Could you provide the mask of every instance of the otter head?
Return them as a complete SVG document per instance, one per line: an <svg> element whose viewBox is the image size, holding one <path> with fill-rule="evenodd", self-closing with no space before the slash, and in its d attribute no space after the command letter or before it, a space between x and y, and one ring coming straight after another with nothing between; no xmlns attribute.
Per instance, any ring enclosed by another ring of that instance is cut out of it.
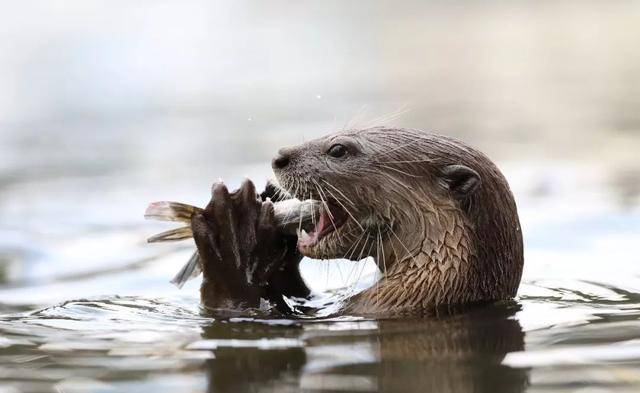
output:
<svg viewBox="0 0 640 393"><path fill-rule="evenodd" d="M298 146L281 149L271 164L281 187L300 200L311 199L320 201L322 207L312 225L299 233L298 246L303 255L318 259L345 258L355 261L372 255L383 272L420 274L426 279L438 273L437 284L455 287L460 294L449 293L444 301L451 302L506 298L514 296L518 286L522 268L522 241L516 207L505 179L491 161L481 153L454 139L413 130L377 127L368 129L344 131L310 141ZM424 282L415 284L420 287L431 284Z"/></svg>

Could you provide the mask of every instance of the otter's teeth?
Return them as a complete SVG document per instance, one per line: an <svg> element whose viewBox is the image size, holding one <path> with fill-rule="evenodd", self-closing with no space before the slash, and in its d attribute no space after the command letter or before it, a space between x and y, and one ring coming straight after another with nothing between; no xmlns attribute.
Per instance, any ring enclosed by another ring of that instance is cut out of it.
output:
<svg viewBox="0 0 640 393"><path fill-rule="evenodd" d="M300 243L303 244L309 244L311 240L311 236L308 234L306 230L302 229L298 229L297 232L298 238Z"/></svg>

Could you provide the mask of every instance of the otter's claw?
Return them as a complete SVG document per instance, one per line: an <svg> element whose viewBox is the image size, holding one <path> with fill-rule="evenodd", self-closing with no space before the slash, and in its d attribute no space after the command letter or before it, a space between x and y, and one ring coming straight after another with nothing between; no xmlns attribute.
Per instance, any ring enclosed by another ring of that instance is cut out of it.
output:
<svg viewBox="0 0 640 393"><path fill-rule="evenodd" d="M298 264L301 258L295 247L295 239L283 232L276 221L273 204L269 201L263 202L261 196L257 194L254 184L247 178L238 190L230 193L225 185L220 182L212 186L212 199L204 210L194 215L191 221L191 227L200 257L204 277L201 290L203 304L208 308L225 308L258 307L261 299L273 300L278 305L283 304L282 295L292 295L291 289L295 288L296 296L308 294L308 290L299 275Z"/></svg>

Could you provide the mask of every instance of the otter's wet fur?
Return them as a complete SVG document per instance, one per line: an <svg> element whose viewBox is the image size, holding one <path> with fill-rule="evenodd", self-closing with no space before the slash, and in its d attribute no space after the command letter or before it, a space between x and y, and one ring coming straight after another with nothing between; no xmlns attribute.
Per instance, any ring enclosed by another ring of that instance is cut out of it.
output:
<svg viewBox="0 0 640 393"><path fill-rule="evenodd" d="M430 310L440 306L509 299L516 295L523 267L523 242L515 201L505 178L489 158L479 151L453 138L411 129L378 127L366 129L344 131L281 150L278 158L286 157L286 165L274 165L274 170L281 187L300 199L318 199L329 209L329 203L338 204L348 215L345 223L310 247L299 249L307 257L320 259L343 258L355 260L373 256L382 273L382 278L372 287L349 299L345 310L352 313L373 314ZM335 157L327 153L337 144L346 148L346 154Z"/></svg>

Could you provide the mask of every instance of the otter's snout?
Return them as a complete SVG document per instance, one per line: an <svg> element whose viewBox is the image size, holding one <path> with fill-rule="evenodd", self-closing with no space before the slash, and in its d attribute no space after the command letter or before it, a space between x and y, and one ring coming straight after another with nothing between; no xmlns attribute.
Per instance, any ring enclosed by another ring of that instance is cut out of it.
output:
<svg viewBox="0 0 640 393"><path fill-rule="evenodd" d="M272 159L272 166L273 170L282 169L288 166L291 160L291 150L289 149L284 148L279 150L277 155Z"/></svg>
<svg viewBox="0 0 640 393"><path fill-rule="evenodd" d="M277 169L281 169L286 167L289 163L289 157L287 156L278 155L272 159L272 167L274 170Z"/></svg>

